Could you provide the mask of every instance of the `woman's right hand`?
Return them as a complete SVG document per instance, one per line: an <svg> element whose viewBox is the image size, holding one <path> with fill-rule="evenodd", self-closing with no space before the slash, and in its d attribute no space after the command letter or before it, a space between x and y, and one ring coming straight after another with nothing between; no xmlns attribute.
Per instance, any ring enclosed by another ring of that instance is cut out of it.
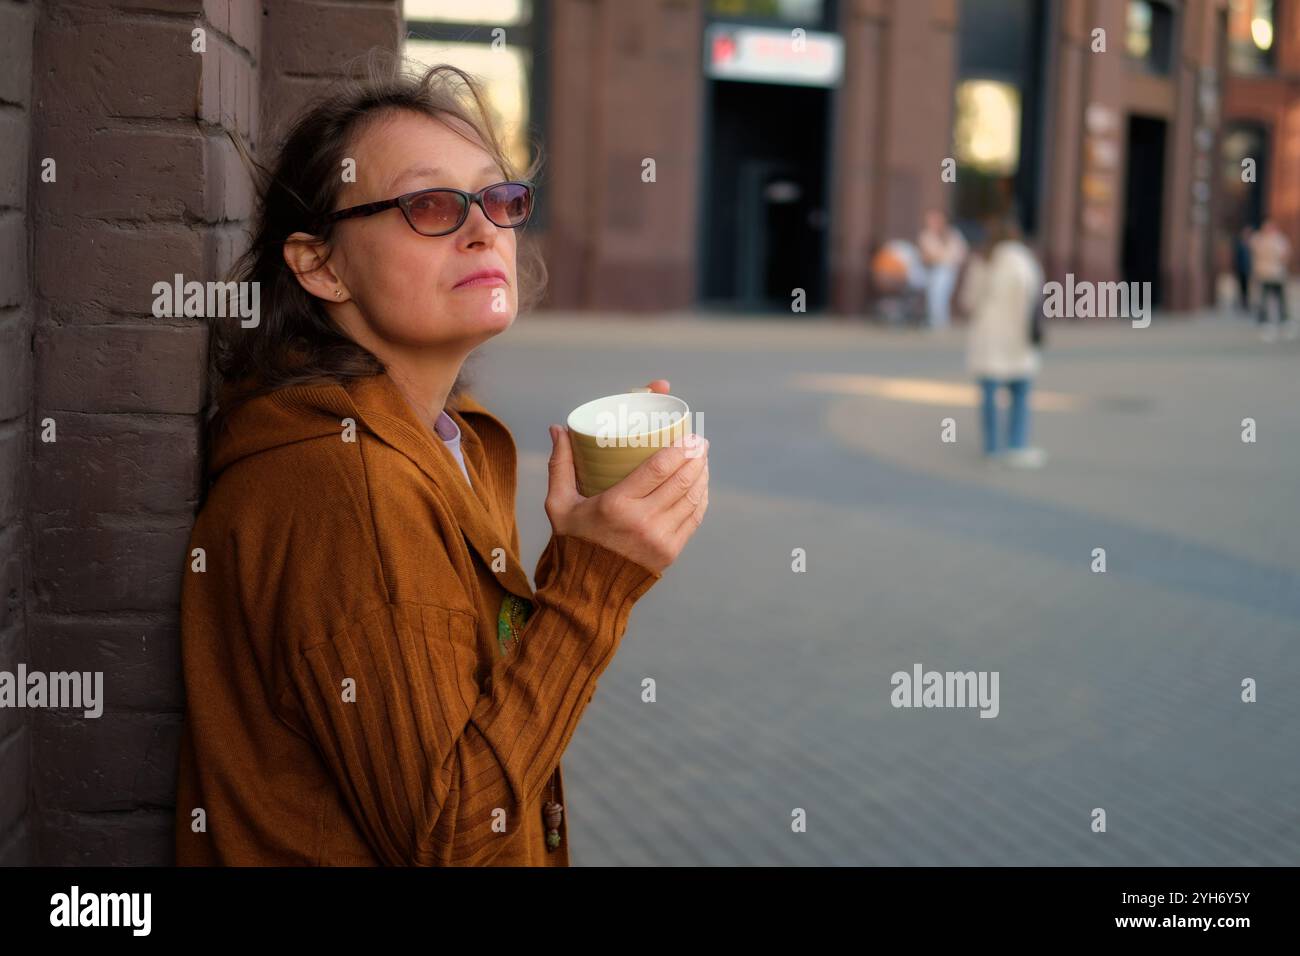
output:
<svg viewBox="0 0 1300 956"><path fill-rule="evenodd" d="M545 508L554 533L591 540L659 573L673 563L702 520L708 504L708 442L701 436L688 434L685 444L660 448L617 484L595 496L585 497L578 491L569 434L566 429L552 424L550 431L553 443Z"/></svg>

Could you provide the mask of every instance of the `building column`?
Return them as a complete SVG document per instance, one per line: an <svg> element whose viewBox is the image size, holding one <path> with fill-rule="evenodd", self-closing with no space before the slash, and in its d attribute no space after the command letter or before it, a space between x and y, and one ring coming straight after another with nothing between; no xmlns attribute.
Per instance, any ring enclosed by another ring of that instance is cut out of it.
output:
<svg viewBox="0 0 1300 956"><path fill-rule="evenodd" d="M881 68L885 19L885 0L851 0L844 5L840 26L844 45L844 73L838 94L836 112L832 120L835 125L835 146L831 194L835 197L831 217L832 228L829 245L829 309L836 314L860 314L868 307L875 196L873 185L880 174L878 137L880 128Z"/></svg>
<svg viewBox="0 0 1300 956"><path fill-rule="evenodd" d="M950 185L941 181L942 161L952 155L955 76L957 69L956 31L958 12L956 0L913 1L892 3L883 40L881 121L875 132L879 174L875 182L873 243L899 238L916 239L926 209L951 210Z"/></svg>
<svg viewBox="0 0 1300 956"><path fill-rule="evenodd" d="M554 262L550 307L637 310L685 308L695 301L702 97L702 0L673 0L657 4L633 4L603 0L596 3L557 0L552 9L552 94L557 101L551 110L548 223L545 243L549 262Z"/></svg>
<svg viewBox="0 0 1300 956"><path fill-rule="evenodd" d="M1081 150L1078 181L1056 184L1057 189L1079 190L1080 198L1076 243L1067 267L1078 279L1096 282L1120 280L1124 215L1124 195L1127 154L1127 113L1125 107L1125 85L1129 70L1125 61L1126 0L1093 0L1088 5L1080 27L1083 95L1082 111L1074 114L1074 122L1082 121ZM1105 29L1106 52L1092 51L1092 30ZM1086 7L1083 3L1064 5L1074 11Z"/></svg>
<svg viewBox="0 0 1300 956"><path fill-rule="evenodd" d="M1185 310L1200 308L1212 299L1214 273L1208 257L1212 216L1209 194L1218 171L1218 128L1220 123L1222 78L1218 73L1218 39L1216 8L1213 0L1190 0L1182 11L1182 29L1178 42L1179 56L1174 65L1175 105L1171 119L1167 166L1169 179L1165 200L1161 265L1166 309Z"/></svg>

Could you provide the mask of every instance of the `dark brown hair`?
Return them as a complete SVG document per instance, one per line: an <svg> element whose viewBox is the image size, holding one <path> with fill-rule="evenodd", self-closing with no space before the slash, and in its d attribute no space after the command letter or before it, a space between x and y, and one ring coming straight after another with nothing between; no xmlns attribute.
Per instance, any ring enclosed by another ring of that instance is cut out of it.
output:
<svg viewBox="0 0 1300 956"><path fill-rule="evenodd" d="M341 190L343 161L358 138L374 121L402 109L437 119L465 138L456 121L469 128L509 178L534 180L542 162L535 143L529 169L518 171L504 147L480 83L460 68L444 64L412 71L398 54L376 49L353 62L335 89L305 109L291 125L268 168L255 159L237 133L228 132L254 179L257 190L257 208L249 246L231 271L234 281L259 283L260 323L244 329L236 319L210 318L210 381L209 440L217 435L235 407L253 397L290 385L325 382L342 383L384 371L384 363L333 324L321 300L304 290L283 258L283 244L293 232L304 231L328 241L334 226L317 227L316 218L333 210ZM536 305L544 293L547 271L536 246L524 235L520 229L517 265L520 313ZM463 372L451 389L453 397L467 386Z"/></svg>
<svg viewBox="0 0 1300 956"><path fill-rule="evenodd" d="M1006 240L1023 240L1023 234L1016 216L1011 213L988 218L985 222L984 237L977 250L982 257L989 258L998 244Z"/></svg>

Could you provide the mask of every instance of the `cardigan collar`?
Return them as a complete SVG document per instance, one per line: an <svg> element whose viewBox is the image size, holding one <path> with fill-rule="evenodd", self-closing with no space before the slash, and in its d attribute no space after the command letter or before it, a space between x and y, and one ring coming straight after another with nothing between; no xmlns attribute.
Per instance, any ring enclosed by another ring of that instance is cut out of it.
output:
<svg viewBox="0 0 1300 956"><path fill-rule="evenodd" d="M211 470L214 474L245 455L293 441L339 434L342 420L348 418L412 461L437 488L473 549L490 570L494 565L494 551L499 548L506 554L505 569L495 575L505 589L518 596L533 600L534 592L513 544L511 532L515 489L517 463L513 439L505 423L465 392L449 401L445 410L461 430L463 456L473 484L467 483L451 451L424 424L387 372L350 381L347 385L328 383L285 387L253 400L235 411L229 426L234 437L214 447ZM318 414L303 416L304 409Z"/></svg>

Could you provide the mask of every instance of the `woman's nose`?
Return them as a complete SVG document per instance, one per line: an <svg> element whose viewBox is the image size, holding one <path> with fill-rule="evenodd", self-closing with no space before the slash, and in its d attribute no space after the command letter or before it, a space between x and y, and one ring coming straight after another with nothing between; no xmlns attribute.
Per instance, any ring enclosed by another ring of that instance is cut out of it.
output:
<svg viewBox="0 0 1300 956"><path fill-rule="evenodd" d="M489 245L494 240L497 228L486 216L479 203L472 203L466 221L460 231L463 235L465 244L477 242L482 242Z"/></svg>

